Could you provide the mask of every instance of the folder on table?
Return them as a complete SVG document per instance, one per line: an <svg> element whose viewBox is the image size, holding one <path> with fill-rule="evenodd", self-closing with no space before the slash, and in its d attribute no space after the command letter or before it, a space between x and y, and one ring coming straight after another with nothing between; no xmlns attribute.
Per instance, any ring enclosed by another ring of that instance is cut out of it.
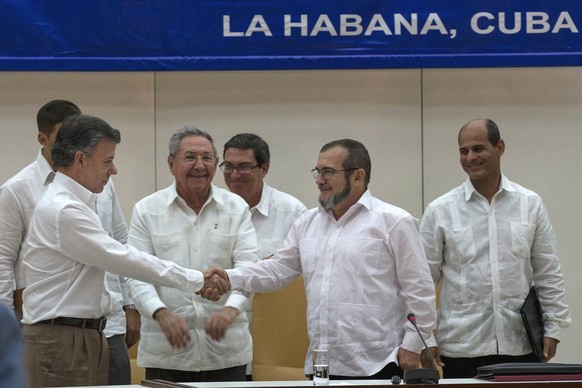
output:
<svg viewBox="0 0 582 388"><path fill-rule="evenodd" d="M552 363L546 363L532 362L530 363L505 363L488 365L477 368L477 378L493 381L549 381L564 380L568 381L577 380L582 380L582 365L578 364Z"/></svg>

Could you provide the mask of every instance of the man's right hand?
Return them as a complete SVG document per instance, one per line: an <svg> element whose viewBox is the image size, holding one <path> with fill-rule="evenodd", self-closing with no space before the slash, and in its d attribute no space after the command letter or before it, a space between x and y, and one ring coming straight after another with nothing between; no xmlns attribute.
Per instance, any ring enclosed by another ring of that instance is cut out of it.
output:
<svg viewBox="0 0 582 388"><path fill-rule="evenodd" d="M177 315L172 313L166 308L160 308L153 314L153 318L159 323L161 329L172 346L179 348L185 348L191 340L191 335L184 319Z"/></svg>
<svg viewBox="0 0 582 388"><path fill-rule="evenodd" d="M224 269L218 268L211 268L204 271L204 284L203 288L195 293L205 298L214 301L219 300L222 295L226 293L230 290L230 284L227 273Z"/></svg>

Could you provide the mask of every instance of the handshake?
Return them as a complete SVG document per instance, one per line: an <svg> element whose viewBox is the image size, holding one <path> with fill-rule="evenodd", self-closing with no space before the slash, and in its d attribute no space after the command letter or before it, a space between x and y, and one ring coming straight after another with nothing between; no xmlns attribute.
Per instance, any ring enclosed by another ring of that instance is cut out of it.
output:
<svg viewBox="0 0 582 388"><path fill-rule="evenodd" d="M211 301L217 301L226 293L230 290L230 282L227 274L225 270L220 268L211 268L203 271L204 281L204 285L202 289L196 292L196 294L202 297Z"/></svg>

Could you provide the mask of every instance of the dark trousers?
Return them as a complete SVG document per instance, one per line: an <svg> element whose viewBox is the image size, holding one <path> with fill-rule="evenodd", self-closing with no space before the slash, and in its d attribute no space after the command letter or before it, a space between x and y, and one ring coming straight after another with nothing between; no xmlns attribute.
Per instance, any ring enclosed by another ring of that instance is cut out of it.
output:
<svg viewBox="0 0 582 388"><path fill-rule="evenodd" d="M443 378L471 378L475 376L477 372L477 368L482 366L500 363L532 362L536 362L538 358L532 353L520 356L492 355L470 358L455 358L440 356L445 365L443 368Z"/></svg>
<svg viewBox="0 0 582 388"><path fill-rule="evenodd" d="M350 376L334 375L330 375L330 380L352 380L379 379L383 379L390 380L392 377L397 375L402 378L403 376L403 371L397 364L393 363L389 363L381 370L375 374L370 376ZM313 375L309 375L310 379L313 380Z"/></svg>
<svg viewBox="0 0 582 388"><path fill-rule="evenodd" d="M107 338L109 349L109 370L108 385L131 385L131 369L127 346L125 342L124 334L120 334Z"/></svg>
<svg viewBox="0 0 582 388"><path fill-rule="evenodd" d="M246 365L242 365L236 367L214 370L197 372L189 371L174 370L155 368L146 368L146 379L150 380L155 379L160 379L175 382L206 382L229 381L246 381Z"/></svg>

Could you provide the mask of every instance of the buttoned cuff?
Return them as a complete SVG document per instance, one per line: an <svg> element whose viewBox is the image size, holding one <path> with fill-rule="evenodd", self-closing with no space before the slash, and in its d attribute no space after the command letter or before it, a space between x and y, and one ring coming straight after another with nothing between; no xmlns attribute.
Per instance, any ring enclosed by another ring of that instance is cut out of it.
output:
<svg viewBox="0 0 582 388"><path fill-rule="evenodd" d="M411 351L415 353L420 354L424 346L421 339L416 331L412 332L413 331L406 331L403 340L401 347L406 350Z"/></svg>

